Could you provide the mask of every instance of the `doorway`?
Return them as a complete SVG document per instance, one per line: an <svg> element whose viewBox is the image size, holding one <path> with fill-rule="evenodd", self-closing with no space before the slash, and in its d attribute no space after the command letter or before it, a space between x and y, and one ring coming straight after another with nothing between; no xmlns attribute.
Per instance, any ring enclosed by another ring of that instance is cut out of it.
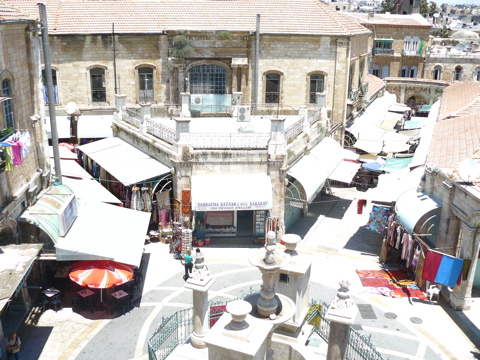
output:
<svg viewBox="0 0 480 360"><path fill-rule="evenodd" d="M253 217L254 211L237 211L237 236L249 236L254 234L254 221Z"/></svg>

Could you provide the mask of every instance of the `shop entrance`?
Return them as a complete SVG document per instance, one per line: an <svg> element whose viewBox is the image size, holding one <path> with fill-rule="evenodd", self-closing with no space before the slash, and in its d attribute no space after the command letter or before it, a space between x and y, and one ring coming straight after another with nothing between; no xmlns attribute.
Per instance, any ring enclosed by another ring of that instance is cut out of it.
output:
<svg viewBox="0 0 480 360"><path fill-rule="evenodd" d="M237 236L246 236L253 235L254 233L254 221L253 214L254 216L254 211L237 211Z"/></svg>

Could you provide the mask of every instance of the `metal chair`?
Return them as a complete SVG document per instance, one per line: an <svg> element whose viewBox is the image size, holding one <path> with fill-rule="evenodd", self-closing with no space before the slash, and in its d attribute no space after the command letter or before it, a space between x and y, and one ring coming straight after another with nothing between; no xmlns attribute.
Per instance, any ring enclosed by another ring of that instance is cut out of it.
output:
<svg viewBox="0 0 480 360"><path fill-rule="evenodd" d="M78 296L74 296L72 299L72 310L74 311L78 310L82 308L82 302L80 297Z"/></svg>
<svg viewBox="0 0 480 360"><path fill-rule="evenodd" d="M56 313L57 311L62 309L61 299L57 298L55 299L51 302L52 306L53 304L54 310Z"/></svg>
<svg viewBox="0 0 480 360"><path fill-rule="evenodd" d="M44 313L48 306L49 307L50 305L50 301L45 298L42 301L42 310Z"/></svg>

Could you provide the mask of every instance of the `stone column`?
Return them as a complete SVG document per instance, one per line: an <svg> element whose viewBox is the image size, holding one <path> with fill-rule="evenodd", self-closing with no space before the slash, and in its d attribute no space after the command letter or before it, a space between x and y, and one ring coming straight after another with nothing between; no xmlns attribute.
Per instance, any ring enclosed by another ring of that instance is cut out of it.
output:
<svg viewBox="0 0 480 360"><path fill-rule="evenodd" d="M247 71L248 67L247 66L243 66L239 69L241 69L241 89L238 89L244 94L246 98L249 98L249 95L247 85Z"/></svg>
<svg viewBox="0 0 480 360"><path fill-rule="evenodd" d="M399 102L402 104L406 103L405 102L405 96L406 88L405 86L401 86L400 91L400 98Z"/></svg>
<svg viewBox="0 0 480 360"><path fill-rule="evenodd" d="M122 109L122 107L126 106L126 95L122 94L115 94L115 101L116 109L116 113L121 113Z"/></svg>
<svg viewBox="0 0 480 360"><path fill-rule="evenodd" d="M476 229L463 222L461 224L461 239L458 241L461 242L461 252L460 257L466 260L471 260L469 271L466 280L462 280L461 285L454 287L449 300L453 308L456 310L460 309L467 310L471 308L471 303L472 301L471 296L474 278L478 261L478 256L480 249L480 239L476 235Z"/></svg>
<svg viewBox="0 0 480 360"><path fill-rule="evenodd" d="M197 249L195 257L195 265L193 269L192 276L186 282L184 286L185 288L193 290L193 303L194 329L191 338L192 346L199 349L208 347L203 339L209 330L209 312L208 291L211 286L215 283L215 279L210 275L204 264L204 255Z"/></svg>
<svg viewBox="0 0 480 360"><path fill-rule="evenodd" d="M328 343L327 360L345 360L350 330L350 327L354 322L357 313L357 309L353 301L350 297L349 290L350 283L346 280L343 280L339 282L340 287L334 300L327 311L325 319L330 321L330 329Z"/></svg>
<svg viewBox="0 0 480 360"><path fill-rule="evenodd" d="M285 118L271 118L271 139L268 145L268 169L272 184L272 201L273 201L271 213L272 215L277 217L279 221L281 229L277 234L279 238L283 235L285 204L285 183L287 159L287 144L283 135Z"/></svg>
<svg viewBox="0 0 480 360"><path fill-rule="evenodd" d="M181 117L190 118L191 116L191 114L189 110L189 106L190 94L189 92L182 92L181 95L181 110L180 115Z"/></svg>
<svg viewBox="0 0 480 360"><path fill-rule="evenodd" d="M234 93L238 91L240 89L237 89L238 80L237 77L238 70L238 66L232 66L232 93Z"/></svg>
<svg viewBox="0 0 480 360"><path fill-rule="evenodd" d="M149 120L151 116L150 108L151 104L149 103L142 103L140 104L141 108L141 119L140 132L145 135L147 132L147 120Z"/></svg>

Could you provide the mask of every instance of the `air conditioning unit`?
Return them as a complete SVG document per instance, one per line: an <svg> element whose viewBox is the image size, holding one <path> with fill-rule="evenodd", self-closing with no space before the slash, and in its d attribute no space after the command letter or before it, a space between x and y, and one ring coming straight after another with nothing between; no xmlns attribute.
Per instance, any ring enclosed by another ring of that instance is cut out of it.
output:
<svg viewBox="0 0 480 360"><path fill-rule="evenodd" d="M246 122L250 121L250 107L248 106L239 106L238 108L237 117L237 121L242 122Z"/></svg>
<svg viewBox="0 0 480 360"><path fill-rule="evenodd" d="M191 95L190 98L191 104L194 105L202 105L203 101L202 95Z"/></svg>

